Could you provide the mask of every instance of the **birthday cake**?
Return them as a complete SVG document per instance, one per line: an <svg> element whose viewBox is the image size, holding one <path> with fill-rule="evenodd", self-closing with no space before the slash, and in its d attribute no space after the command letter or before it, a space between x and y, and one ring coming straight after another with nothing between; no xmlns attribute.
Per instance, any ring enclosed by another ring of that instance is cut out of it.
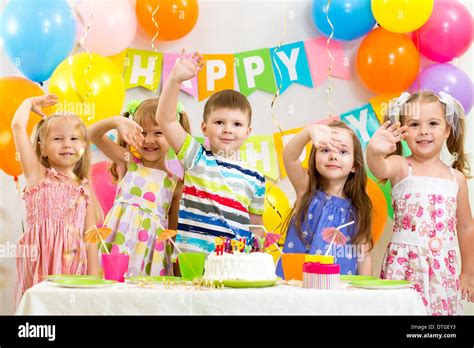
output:
<svg viewBox="0 0 474 348"><path fill-rule="evenodd" d="M272 256L263 252L243 253L239 252L229 253L225 253L218 255L214 252L209 254L205 263L205 268L204 279L209 280L242 280L253 281L257 280L261 281L266 280L275 280L276 277L274 261Z"/></svg>

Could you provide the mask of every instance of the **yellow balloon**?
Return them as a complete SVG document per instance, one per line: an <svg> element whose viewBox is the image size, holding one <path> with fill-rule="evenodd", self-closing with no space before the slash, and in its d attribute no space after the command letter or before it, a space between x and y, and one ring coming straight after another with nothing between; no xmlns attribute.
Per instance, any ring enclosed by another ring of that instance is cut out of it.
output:
<svg viewBox="0 0 474 348"><path fill-rule="evenodd" d="M81 117L86 124L89 125L99 120L112 116L120 114L125 98L125 84L121 72L115 64L109 59L98 54L80 53L65 59L55 70L50 80L49 88L49 92L58 95L59 101L55 111L59 113L73 113Z"/></svg>
<svg viewBox="0 0 474 348"><path fill-rule="evenodd" d="M111 60L119 69L123 73L125 61L127 53L127 49L126 49L121 52L115 55L111 56L107 56L107 58Z"/></svg>
<svg viewBox="0 0 474 348"><path fill-rule="evenodd" d="M290 203L284 192L277 186L267 182L266 185L266 193L265 197L264 206L263 222L266 229L270 232L281 234L283 236L287 231L282 229L284 229L284 223L287 217L291 212L291 208ZM279 242L280 242L284 239L282 238Z"/></svg>
<svg viewBox="0 0 474 348"><path fill-rule="evenodd" d="M371 4L373 15L379 25L389 31L397 33L405 33L413 31L419 28L427 22L431 15L433 8L434 0L372 0Z"/></svg>

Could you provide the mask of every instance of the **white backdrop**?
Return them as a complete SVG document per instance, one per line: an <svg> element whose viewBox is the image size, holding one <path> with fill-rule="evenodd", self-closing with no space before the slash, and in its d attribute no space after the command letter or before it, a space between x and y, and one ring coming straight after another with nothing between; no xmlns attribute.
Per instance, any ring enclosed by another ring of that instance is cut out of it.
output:
<svg viewBox="0 0 474 348"><path fill-rule="evenodd" d="M172 42L157 43L160 52L177 53L184 47L189 53L197 50L202 53L233 53L277 46L280 42L291 43L320 36L311 21L311 0L242 0L238 1L218 0L199 0L199 18L192 32L182 39ZM24 207L11 177L0 171L0 246L7 251L6 255L0 255L0 315L13 313L13 287L15 280L14 254L8 252L17 241L21 233L21 218ZM293 85L279 97L273 110L279 123L284 130L306 125L316 120L326 118L330 111L326 92L330 82L326 80L322 85L315 88L309 88L299 85ZM364 87L358 77L354 67L356 52L361 40L344 43L353 78L347 81L335 79L332 97L336 114L340 114L365 104L375 95ZM270 135L278 131L272 120L270 103L274 96L257 90L249 97L253 110L253 135ZM191 119L193 135L201 135L200 126L205 101L199 102L183 92L181 98ZM384 250L389 240L392 224L389 219L383 235L373 251L374 267L374 274L378 276ZM0 77L11 76L21 76L21 74L9 60L1 46L0 49ZM463 70L473 79L474 73L472 46L467 53L454 63ZM139 26L132 48L146 49L151 50L151 39ZM471 114L468 118L467 152L471 155L471 165L474 169L474 164L472 160L474 124ZM127 91L127 99L146 99L153 95L150 91L140 88ZM286 178L278 184L293 201L294 193ZM474 181L469 180L471 207L474 207ZM465 313L474 313L473 305L466 305ZM473 13L473 3L468 0L463 1ZM433 63L422 58L422 67ZM6 0L0 0L1 9L6 5ZM286 16L286 34L284 28L284 20ZM70 0L73 6L78 1ZM47 82L43 88L47 92ZM20 182L22 188L22 176Z"/></svg>

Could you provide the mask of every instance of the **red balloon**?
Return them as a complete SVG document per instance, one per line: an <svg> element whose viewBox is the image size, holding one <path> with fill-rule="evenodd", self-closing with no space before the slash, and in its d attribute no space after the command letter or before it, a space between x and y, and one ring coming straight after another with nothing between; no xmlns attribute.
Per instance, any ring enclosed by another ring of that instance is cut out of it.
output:
<svg viewBox="0 0 474 348"><path fill-rule="evenodd" d="M105 216L111 208L113 204L115 198L117 187L115 183L113 182L113 178L109 171L109 168L111 164L112 163L104 161L96 163L92 166L92 184L94 191L101 206Z"/></svg>
<svg viewBox="0 0 474 348"><path fill-rule="evenodd" d="M140 24L149 36L153 37L158 33L158 40L166 41L170 41L178 39L188 34L193 28L197 20L199 12L199 8L197 0L137 0L136 7L136 12L138 20ZM157 23L156 27L153 19L153 17Z"/></svg>
<svg viewBox="0 0 474 348"><path fill-rule="evenodd" d="M415 46L409 37L404 34L393 33L379 27L368 34L362 41L357 54L356 68L359 75L365 85L371 90L379 94L399 93L409 88L415 80L418 74L419 68L419 55Z"/></svg>

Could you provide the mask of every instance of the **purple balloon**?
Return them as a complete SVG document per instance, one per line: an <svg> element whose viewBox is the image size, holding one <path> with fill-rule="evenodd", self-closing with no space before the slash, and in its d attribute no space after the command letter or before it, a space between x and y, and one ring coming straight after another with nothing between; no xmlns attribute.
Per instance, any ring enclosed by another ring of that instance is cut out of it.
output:
<svg viewBox="0 0 474 348"><path fill-rule="evenodd" d="M410 89L413 92L420 90L429 90L437 94L441 91L443 91L451 95L459 101L463 107L466 115L468 114L472 107L473 97L473 85L468 75L460 69L450 64L445 63L443 64L434 64L424 69Z"/></svg>

